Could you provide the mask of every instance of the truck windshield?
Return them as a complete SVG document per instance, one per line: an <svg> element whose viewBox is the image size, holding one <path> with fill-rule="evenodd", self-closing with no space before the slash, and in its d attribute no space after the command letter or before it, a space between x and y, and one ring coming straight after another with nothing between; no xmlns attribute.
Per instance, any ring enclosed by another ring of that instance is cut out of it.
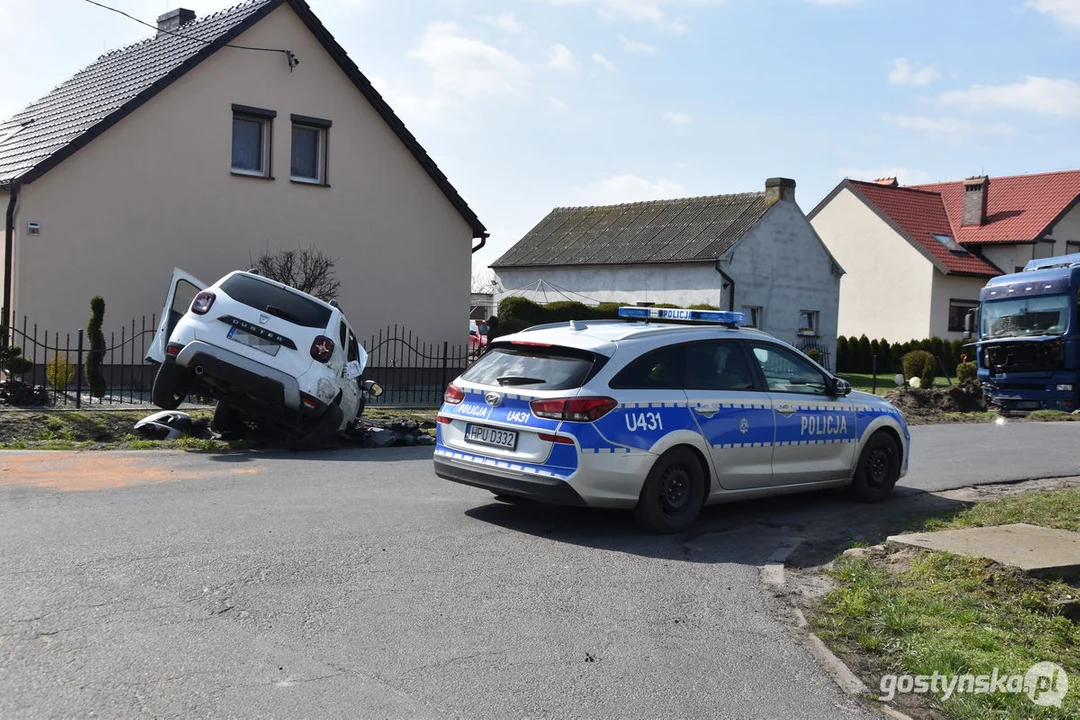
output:
<svg viewBox="0 0 1080 720"><path fill-rule="evenodd" d="M1066 332L1069 322L1070 297L1065 295L1042 296L1019 298L983 303L981 312L980 337L984 339L1025 336L1062 335Z"/></svg>

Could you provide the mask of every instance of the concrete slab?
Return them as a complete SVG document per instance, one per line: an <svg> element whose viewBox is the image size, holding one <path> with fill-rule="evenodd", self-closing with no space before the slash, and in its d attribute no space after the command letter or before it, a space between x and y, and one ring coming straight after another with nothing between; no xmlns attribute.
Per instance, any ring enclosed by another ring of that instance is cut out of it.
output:
<svg viewBox="0 0 1080 720"><path fill-rule="evenodd" d="M1008 525L889 536L886 543L893 548L916 548L948 552L959 555L988 558L1006 565L1019 568L1028 574L1038 577L1057 576L1068 578L1080 576L1080 533L1020 523Z"/></svg>

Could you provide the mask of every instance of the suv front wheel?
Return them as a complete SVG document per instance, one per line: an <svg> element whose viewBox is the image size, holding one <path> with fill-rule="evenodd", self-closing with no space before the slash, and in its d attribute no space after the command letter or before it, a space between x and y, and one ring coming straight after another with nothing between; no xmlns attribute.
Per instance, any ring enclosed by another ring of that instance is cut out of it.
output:
<svg viewBox="0 0 1080 720"><path fill-rule="evenodd" d="M336 401L318 418L313 423L305 422L286 439L286 446L291 450L310 450L317 449L327 446L335 437L342 424L344 412Z"/></svg>

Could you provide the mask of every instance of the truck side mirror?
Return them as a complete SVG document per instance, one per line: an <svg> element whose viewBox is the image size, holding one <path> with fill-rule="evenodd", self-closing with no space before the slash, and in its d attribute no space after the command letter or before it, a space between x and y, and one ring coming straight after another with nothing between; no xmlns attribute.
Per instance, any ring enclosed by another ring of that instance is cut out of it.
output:
<svg viewBox="0 0 1080 720"><path fill-rule="evenodd" d="M969 310L966 314L964 320L964 326L963 339L970 340L973 334L975 317L975 310Z"/></svg>

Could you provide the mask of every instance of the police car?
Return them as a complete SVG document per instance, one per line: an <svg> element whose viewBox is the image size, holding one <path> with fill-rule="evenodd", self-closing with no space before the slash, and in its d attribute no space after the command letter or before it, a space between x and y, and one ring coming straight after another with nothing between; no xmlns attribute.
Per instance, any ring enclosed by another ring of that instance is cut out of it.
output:
<svg viewBox="0 0 1080 720"><path fill-rule="evenodd" d="M907 469L910 436L901 412L876 395L856 392L796 349L761 331L743 327L742 313L629 307L618 312L625 320L573 322L539 326L493 341L485 354L447 387L438 418L434 470L441 478L488 490L505 499L526 498L559 504L634 509L639 524L656 532L679 532L691 526L703 505L754 497L845 486L861 501L884 501ZM710 324L673 324L663 320L696 321Z"/></svg>

